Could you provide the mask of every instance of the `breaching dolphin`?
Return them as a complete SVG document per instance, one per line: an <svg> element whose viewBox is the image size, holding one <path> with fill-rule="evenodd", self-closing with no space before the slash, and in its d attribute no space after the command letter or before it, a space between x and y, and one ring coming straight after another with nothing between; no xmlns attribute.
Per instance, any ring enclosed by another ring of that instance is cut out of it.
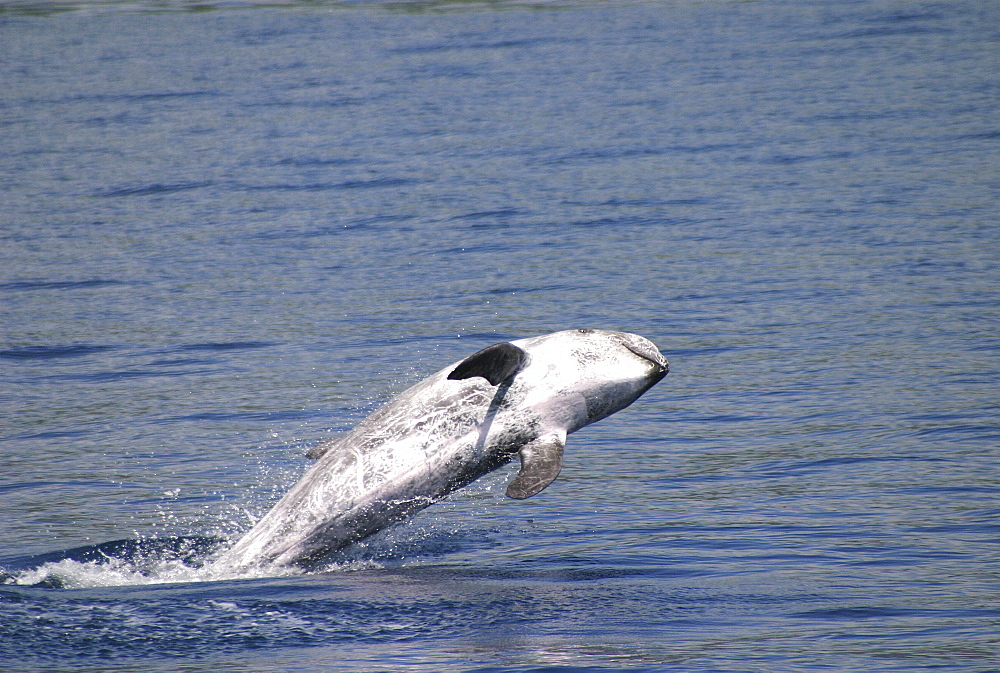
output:
<svg viewBox="0 0 1000 673"><path fill-rule="evenodd" d="M330 553L378 531L520 456L521 469L505 491L511 498L526 499L548 486L559 475L566 435L628 406L667 374L668 362L652 342L632 333L580 328L493 345L441 370L409 388L364 419L353 430L313 448L307 455L319 460L249 532L217 560L231 569L275 565L314 566Z"/></svg>

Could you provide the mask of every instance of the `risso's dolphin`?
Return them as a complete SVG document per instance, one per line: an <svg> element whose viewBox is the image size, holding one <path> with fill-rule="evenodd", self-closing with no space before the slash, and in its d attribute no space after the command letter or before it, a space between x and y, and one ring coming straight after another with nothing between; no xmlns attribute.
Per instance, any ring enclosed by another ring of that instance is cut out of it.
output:
<svg viewBox="0 0 1000 673"><path fill-rule="evenodd" d="M307 455L318 460L301 479L247 534L217 560L230 568L293 564L306 567L315 565L331 552L378 531L520 456L521 469L505 491L511 498L526 499L548 486L559 475L566 435L628 406L667 374L668 362L652 342L636 334L581 328L496 344L446 367L398 395L345 434L313 448Z"/></svg>

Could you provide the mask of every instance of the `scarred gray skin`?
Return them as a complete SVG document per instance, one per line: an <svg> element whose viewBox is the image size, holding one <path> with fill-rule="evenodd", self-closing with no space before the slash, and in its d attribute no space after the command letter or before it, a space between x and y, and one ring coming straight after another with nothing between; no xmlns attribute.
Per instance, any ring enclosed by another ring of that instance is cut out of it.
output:
<svg viewBox="0 0 1000 673"><path fill-rule="evenodd" d="M460 363L453 363L398 395L345 434L310 451L318 460L291 490L252 529L217 561L233 569L272 565L314 566L330 553L382 529L510 461L520 451L523 468L507 494L522 499L540 491L557 476L566 435L626 407L667 374L668 362L651 342L638 335L600 330L571 330L509 342L527 354L516 373L493 386L483 375L454 381L448 378Z"/></svg>

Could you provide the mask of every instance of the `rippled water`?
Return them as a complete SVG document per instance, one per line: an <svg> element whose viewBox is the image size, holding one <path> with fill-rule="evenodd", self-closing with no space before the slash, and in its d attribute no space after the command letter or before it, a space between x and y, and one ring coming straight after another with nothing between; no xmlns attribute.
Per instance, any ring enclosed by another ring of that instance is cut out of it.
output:
<svg viewBox="0 0 1000 673"><path fill-rule="evenodd" d="M0 8L0 312L0 567L0 667L12 670L463 670L836 671L996 670L1000 645L1000 424L998 420L998 91L1000 11L993 2L761 2L457 3L4 3ZM305 468L303 453L424 376L493 342L579 326L625 329L651 338L671 360L671 374L630 408L570 437L563 474L550 488L524 503L503 498L509 471L498 472L335 558L326 572L262 577L214 577L203 561L262 514Z"/></svg>

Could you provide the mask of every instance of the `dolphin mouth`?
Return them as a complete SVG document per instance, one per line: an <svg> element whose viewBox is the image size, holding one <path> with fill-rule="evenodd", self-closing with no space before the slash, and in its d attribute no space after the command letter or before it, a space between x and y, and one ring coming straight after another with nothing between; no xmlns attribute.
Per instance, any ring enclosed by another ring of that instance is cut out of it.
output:
<svg viewBox="0 0 1000 673"><path fill-rule="evenodd" d="M619 339L621 343L626 349L655 366L654 378L658 381L668 374L669 368L669 364L667 360L654 344L646 339L627 334L620 334Z"/></svg>
<svg viewBox="0 0 1000 673"><path fill-rule="evenodd" d="M661 354L661 360L652 360L646 356L633 350L632 352L649 361L656 366L651 377L654 384L664 378L669 373L669 364Z"/></svg>

